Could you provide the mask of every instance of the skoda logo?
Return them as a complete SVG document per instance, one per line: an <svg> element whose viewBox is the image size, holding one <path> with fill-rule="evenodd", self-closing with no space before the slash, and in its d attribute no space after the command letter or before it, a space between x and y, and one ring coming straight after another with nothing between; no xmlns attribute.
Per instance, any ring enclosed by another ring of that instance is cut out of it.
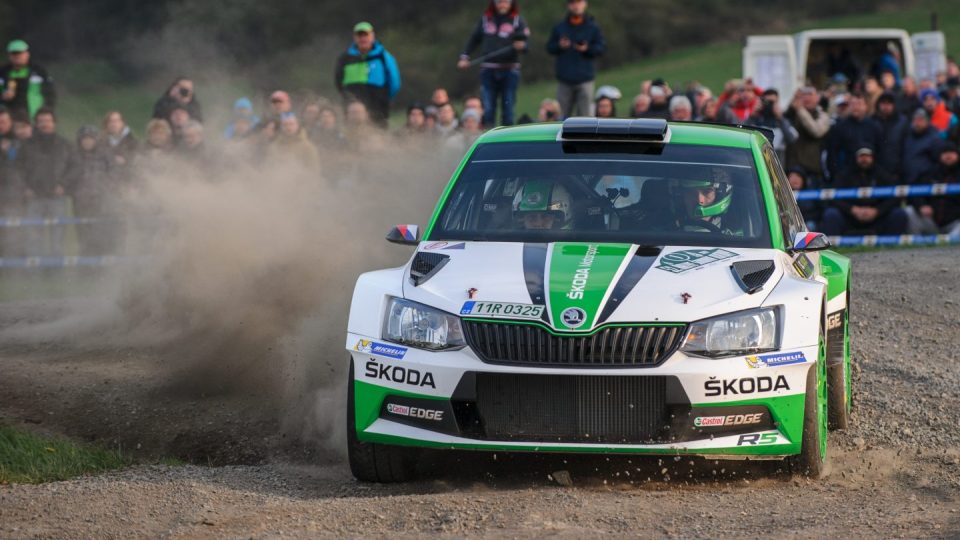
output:
<svg viewBox="0 0 960 540"><path fill-rule="evenodd" d="M586 319L586 314L583 309L576 307L571 307L564 310L561 314L561 319L566 326L570 328L577 328L583 325Z"/></svg>

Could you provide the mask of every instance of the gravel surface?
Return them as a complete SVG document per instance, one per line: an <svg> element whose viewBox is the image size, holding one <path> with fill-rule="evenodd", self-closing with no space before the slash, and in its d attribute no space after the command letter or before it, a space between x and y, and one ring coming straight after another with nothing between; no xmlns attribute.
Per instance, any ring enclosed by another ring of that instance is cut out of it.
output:
<svg viewBox="0 0 960 540"><path fill-rule="evenodd" d="M77 351L58 343L38 348L0 346L0 416L31 429L124 446L143 460L173 454L192 463L184 466L143 465L108 474L40 485L0 486L0 537L123 537L438 536L581 537L600 534L649 537L731 536L876 537L960 537L960 365L957 359L960 286L957 249L919 249L854 254L852 327L855 368L855 411L851 430L830 433L831 475L820 482L781 474L774 463L710 462L680 458L572 457L455 453L431 456L424 468L425 480L397 487L355 483L337 453L284 429L277 404L253 391L209 395L178 391L164 384L151 350ZM56 310L56 306L8 305L0 308L1 323Z"/></svg>

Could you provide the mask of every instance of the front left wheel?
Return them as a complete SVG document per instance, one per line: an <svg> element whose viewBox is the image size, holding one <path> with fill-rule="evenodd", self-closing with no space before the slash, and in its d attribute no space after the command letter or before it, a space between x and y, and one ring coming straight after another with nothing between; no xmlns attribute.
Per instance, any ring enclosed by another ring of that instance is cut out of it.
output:
<svg viewBox="0 0 960 540"><path fill-rule="evenodd" d="M351 360L348 378L347 405L347 424L348 460L352 474L359 480L367 482L390 483L410 481L415 477L418 457L417 449L361 441L357 438L355 419L354 366Z"/></svg>
<svg viewBox="0 0 960 540"><path fill-rule="evenodd" d="M827 409L826 358L825 327L822 326L819 340L818 359L816 365L810 367L807 375L801 450L800 454L791 458L792 469L796 473L815 478L821 478L827 475L827 427L828 413Z"/></svg>

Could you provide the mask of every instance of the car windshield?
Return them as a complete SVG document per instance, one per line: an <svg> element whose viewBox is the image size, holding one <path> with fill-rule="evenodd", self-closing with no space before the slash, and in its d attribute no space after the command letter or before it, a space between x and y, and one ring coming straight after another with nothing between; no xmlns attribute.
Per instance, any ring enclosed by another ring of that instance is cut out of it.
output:
<svg viewBox="0 0 960 540"><path fill-rule="evenodd" d="M478 146L445 201L429 239L532 242L574 241L585 242L619 242L654 245L769 247L771 243L753 156L748 149L683 144L645 145L619 143L563 144L552 142L529 143L491 143Z"/></svg>

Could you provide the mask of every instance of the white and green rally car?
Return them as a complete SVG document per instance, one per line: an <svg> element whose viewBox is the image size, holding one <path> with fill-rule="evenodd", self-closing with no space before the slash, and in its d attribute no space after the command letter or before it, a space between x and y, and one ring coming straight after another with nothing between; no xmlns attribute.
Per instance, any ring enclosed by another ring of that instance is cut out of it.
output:
<svg viewBox="0 0 960 540"><path fill-rule="evenodd" d="M421 239L416 225L395 227L387 240L418 246L406 266L360 275L353 296L345 348L350 352L347 429L351 470L360 480L385 482L407 480L415 474L419 448L572 453L685 454L727 459L789 459L798 472L819 476L825 468L828 426L845 427L851 407L848 319L849 259L830 251L826 237L806 230L782 167L764 133L754 128L643 120L573 118L562 123L496 129L480 137L455 173Z"/></svg>

